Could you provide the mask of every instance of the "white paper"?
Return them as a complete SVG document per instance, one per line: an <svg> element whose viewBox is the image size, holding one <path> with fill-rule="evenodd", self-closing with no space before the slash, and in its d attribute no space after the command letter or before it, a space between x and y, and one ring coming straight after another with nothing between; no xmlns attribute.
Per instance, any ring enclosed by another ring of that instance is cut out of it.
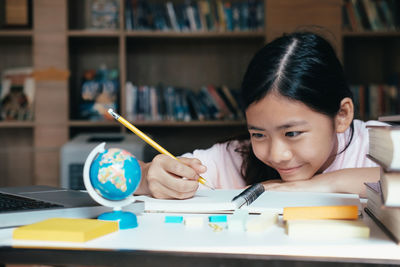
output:
<svg viewBox="0 0 400 267"><path fill-rule="evenodd" d="M304 192L283 192L267 191L262 194L249 206L243 206L242 209L246 209L253 213L260 213L264 211L274 211L282 213L284 207L320 206L332 206L353 205L357 206L361 210L360 198L355 194L322 193ZM232 198L241 193L243 190L198 190L196 194L193 198L182 200L171 200L157 199L147 196L137 196L134 198L145 202L145 211L150 212L174 212L197 213L207 213L230 212L236 209L235 205L231 202Z"/></svg>

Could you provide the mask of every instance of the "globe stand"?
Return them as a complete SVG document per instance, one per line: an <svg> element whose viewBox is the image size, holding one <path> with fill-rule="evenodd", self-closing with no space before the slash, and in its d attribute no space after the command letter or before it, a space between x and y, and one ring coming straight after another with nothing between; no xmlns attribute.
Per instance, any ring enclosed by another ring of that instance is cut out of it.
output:
<svg viewBox="0 0 400 267"><path fill-rule="evenodd" d="M127 212L120 210L114 210L114 211L101 214L98 218L100 220L114 221L118 221L119 223L119 228L122 229L129 229L134 228L138 226L137 220L137 216L133 213L131 212Z"/></svg>
<svg viewBox="0 0 400 267"><path fill-rule="evenodd" d="M97 155L105 152L105 143L103 142L97 146L91 151L86 160L84 166L83 176L84 180L84 184L89 194L95 201L101 205L113 208L113 211L104 213L97 217L101 220L115 221L119 221L119 229L127 229L134 228L138 226L137 217L134 213L130 212L122 211L122 207L126 206L134 202L136 200L132 195L122 200L110 200L105 198L98 193L93 186L90 177L90 170L91 164Z"/></svg>

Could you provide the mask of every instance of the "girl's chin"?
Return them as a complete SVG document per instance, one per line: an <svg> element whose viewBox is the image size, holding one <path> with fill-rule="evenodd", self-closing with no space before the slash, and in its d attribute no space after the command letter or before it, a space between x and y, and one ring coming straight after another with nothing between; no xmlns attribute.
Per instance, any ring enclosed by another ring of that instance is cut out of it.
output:
<svg viewBox="0 0 400 267"><path fill-rule="evenodd" d="M311 177L305 178L304 177L306 176L281 176L282 181L287 182L304 181L311 179Z"/></svg>

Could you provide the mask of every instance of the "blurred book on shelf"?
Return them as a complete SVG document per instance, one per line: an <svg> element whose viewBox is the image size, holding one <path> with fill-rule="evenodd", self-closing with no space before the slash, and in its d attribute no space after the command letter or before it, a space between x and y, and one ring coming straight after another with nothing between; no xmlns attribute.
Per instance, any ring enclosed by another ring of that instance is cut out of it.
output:
<svg viewBox="0 0 400 267"><path fill-rule="evenodd" d="M350 85L353 96L355 111L355 118L366 120L371 120L369 119L377 120L379 117L388 116L392 114L400 114L400 94L399 92L400 88L400 84L394 83L389 83L387 84L366 84Z"/></svg>
<svg viewBox="0 0 400 267"><path fill-rule="evenodd" d="M207 0L190 0L179 2L169 1L163 2L139 0L125 0L125 28L129 30L142 30L161 31L184 32L220 32L243 31L261 31L264 26L264 0L242 0L238 1L228 0L224 1L220 0L213 1Z"/></svg>
<svg viewBox="0 0 400 267"><path fill-rule="evenodd" d="M221 94L222 90L212 85L204 86L197 91L186 88L162 85L152 86L143 85L139 86L128 81L126 84L126 115L129 120L134 121L186 121L226 120L230 121L237 120L242 120L244 118L239 106L233 96L234 91L225 86L220 87L231 97L232 105L226 96Z"/></svg>
<svg viewBox="0 0 400 267"><path fill-rule="evenodd" d="M0 108L0 120L13 121L17 120L20 121L33 120L35 89L35 83L33 77L33 67L23 67L19 68L12 68L4 70L1 77Z"/></svg>
<svg viewBox="0 0 400 267"><path fill-rule="evenodd" d="M400 22L398 18L400 11L400 2L396 0L345 0L343 4L343 28L348 29L355 32L360 31L394 31L400 29Z"/></svg>
<svg viewBox="0 0 400 267"><path fill-rule="evenodd" d="M84 72L81 88L79 111L79 119L83 119L96 121L100 121L106 119L112 119L107 111L110 107L115 110L118 108L119 76L118 70L114 69L108 69L104 63L96 70L88 70Z"/></svg>
<svg viewBox="0 0 400 267"><path fill-rule="evenodd" d="M0 1L0 8L4 8L2 13L0 11L0 28L13 28L30 27L30 16L31 4L32 6L31 0L6 0L1 3Z"/></svg>
<svg viewBox="0 0 400 267"><path fill-rule="evenodd" d="M119 29L119 0L86 0L86 29Z"/></svg>

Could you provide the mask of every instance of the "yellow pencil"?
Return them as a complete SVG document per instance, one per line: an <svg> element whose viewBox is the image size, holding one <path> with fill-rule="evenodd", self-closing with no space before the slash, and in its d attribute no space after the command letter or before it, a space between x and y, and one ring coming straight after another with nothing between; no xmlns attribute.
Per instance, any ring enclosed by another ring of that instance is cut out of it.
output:
<svg viewBox="0 0 400 267"><path fill-rule="evenodd" d="M179 161L179 159L177 158L165 149L162 147L148 136L133 125L125 119L120 115L113 111L113 109L109 109L108 112L111 115L119 122L122 124L134 133L143 140L154 148L159 152L163 154L167 155L173 158L174 159ZM200 176L198 180L198 182L204 185L209 188L214 190L214 188L208 184L206 180Z"/></svg>

